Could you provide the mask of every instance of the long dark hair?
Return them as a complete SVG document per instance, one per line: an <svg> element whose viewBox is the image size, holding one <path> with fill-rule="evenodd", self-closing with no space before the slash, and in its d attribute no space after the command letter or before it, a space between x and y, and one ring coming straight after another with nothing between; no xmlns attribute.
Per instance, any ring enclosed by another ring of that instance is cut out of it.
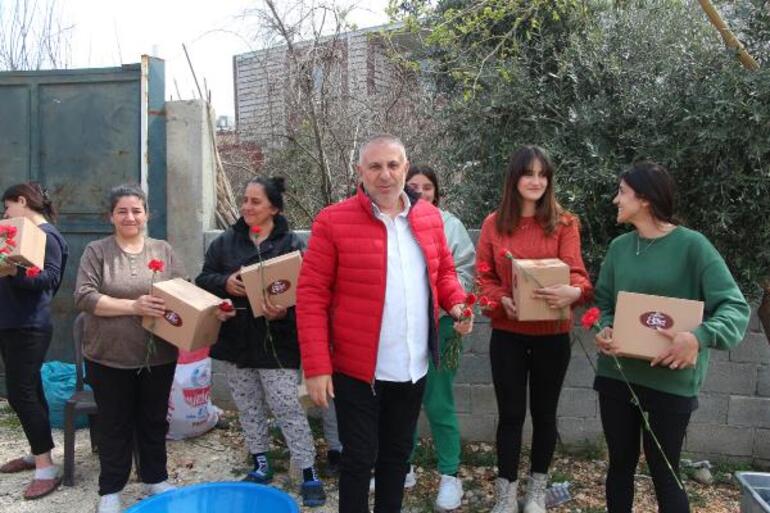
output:
<svg viewBox="0 0 770 513"><path fill-rule="evenodd" d="M20 197L24 197L28 208L42 215L52 222L55 222L57 218L57 212L49 196L47 190L38 182L32 181L17 184L10 187L3 193L2 201L8 200L18 202Z"/></svg>
<svg viewBox="0 0 770 513"><path fill-rule="evenodd" d="M675 182L664 166L652 161L641 161L634 164L620 176L620 180L624 181L634 192L638 198L645 200L649 203L651 215L658 221L679 224L674 215L675 201Z"/></svg>
<svg viewBox="0 0 770 513"><path fill-rule="evenodd" d="M270 177L258 176L249 180L244 188L251 184L260 185L264 188L265 193L270 203L273 207L277 208L279 212L283 211L284 204L283 199L283 194L285 191L285 178L281 177Z"/></svg>
<svg viewBox="0 0 770 513"><path fill-rule="evenodd" d="M553 181L554 167L545 150L538 146L532 145L527 145L521 147L511 154L508 164L506 177L501 201L497 210L496 227L498 233L511 235L521 220L522 199L518 190L518 182L525 173L530 170L534 161L538 159L548 183L545 192L536 205L535 217L544 230L549 235L553 233L560 218L564 211L555 198Z"/></svg>
<svg viewBox="0 0 770 513"><path fill-rule="evenodd" d="M438 206L440 198L440 190L437 176L434 170L430 167L426 165L416 165L410 167L405 180L408 183L410 179L416 175L422 175L431 181L434 187L434 198L432 202L433 206Z"/></svg>

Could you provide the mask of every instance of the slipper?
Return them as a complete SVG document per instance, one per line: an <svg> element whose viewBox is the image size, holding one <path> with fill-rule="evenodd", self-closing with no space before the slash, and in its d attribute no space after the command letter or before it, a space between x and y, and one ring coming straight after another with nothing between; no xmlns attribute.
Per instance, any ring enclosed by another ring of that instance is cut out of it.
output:
<svg viewBox="0 0 770 513"><path fill-rule="evenodd" d="M24 492L24 499L29 500L37 499L45 496L51 493L57 489L61 483L62 479L60 476L53 479L33 479L31 483L27 487Z"/></svg>
<svg viewBox="0 0 770 513"><path fill-rule="evenodd" d="M0 473L13 473L35 469L35 463L26 461L24 458L20 457L9 461L4 464L0 467Z"/></svg>

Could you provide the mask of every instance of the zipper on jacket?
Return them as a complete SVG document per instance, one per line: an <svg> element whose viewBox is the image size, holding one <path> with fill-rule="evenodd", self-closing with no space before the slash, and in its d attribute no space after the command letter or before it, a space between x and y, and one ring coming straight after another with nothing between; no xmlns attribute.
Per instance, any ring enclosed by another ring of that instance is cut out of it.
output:
<svg viewBox="0 0 770 513"><path fill-rule="evenodd" d="M372 382L370 384L371 389L373 397L377 397L376 396L375 384L376 378L373 378Z"/></svg>

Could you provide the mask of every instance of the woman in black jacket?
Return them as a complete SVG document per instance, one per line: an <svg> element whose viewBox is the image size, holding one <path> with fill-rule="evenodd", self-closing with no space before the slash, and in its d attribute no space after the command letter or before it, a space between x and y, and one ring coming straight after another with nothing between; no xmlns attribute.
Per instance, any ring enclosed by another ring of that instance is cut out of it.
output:
<svg viewBox="0 0 770 513"><path fill-rule="evenodd" d="M221 297L229 297L238 311L236 317L222 325L218 342L211 348L211 356L223 361L232 396L238 408L242 427L255 467L244 480L260 483L269 483L274 475L267 457L270 439L268 431L268 408L272 411L287 442L293 465L303 471L301 491L304 506L319 506L325 503L325 490L314 469L315 450L308 422L297 395L297 383L300 358L297 340L294 308L277 307L267 302L263 305L264 317L254 318L240 275L242 267L298 250L304 249L304 243L289 228L287 221L282 214L284 179L257 177L248 182L243 194L238 221L212 242L206 254L202 272L196 279L197 285Z"/></svg>

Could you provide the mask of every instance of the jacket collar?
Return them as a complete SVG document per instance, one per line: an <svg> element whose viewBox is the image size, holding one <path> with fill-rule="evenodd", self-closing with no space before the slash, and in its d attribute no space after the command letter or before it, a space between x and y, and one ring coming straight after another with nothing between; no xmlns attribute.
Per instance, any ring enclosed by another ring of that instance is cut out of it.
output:
<svg viewBox="0 0 770 513"><path fill-rule="evenodd" d="M362 184L359 184L356 194L358 200L363 209L376 219L374 204L371 198L364 189ZM410 216L412 211L420 197L418 193L414 192L410 187L405 187L404 190L411 204L407 216L408 217Z"/></svg>

